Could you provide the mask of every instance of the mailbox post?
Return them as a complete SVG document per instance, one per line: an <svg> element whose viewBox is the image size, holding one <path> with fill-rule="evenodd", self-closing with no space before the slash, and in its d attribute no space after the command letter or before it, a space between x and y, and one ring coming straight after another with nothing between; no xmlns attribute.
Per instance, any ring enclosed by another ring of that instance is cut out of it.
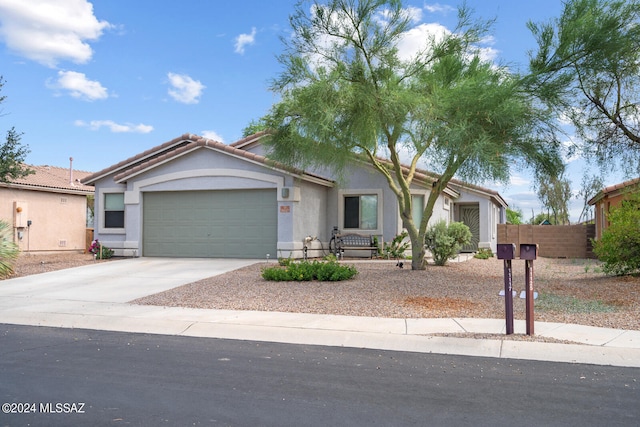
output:
<svg viewBox="0 0 640 427"><path fill-rule="evenodd" d="M505 309L506 331L506 335L514 334L513 296L512 289L513 289L512 282L512 260L515 259L515 244L497 244L497 259L504 259L504 285Z"/></svg>
<svg viewBox="0 0 640 427"><path fill-rule="evenodd" d="M534 335L534 306L533 261L537 256L538 244L520 244L520 258L525 260L525 286L526 308L526 335Z"/></svg>

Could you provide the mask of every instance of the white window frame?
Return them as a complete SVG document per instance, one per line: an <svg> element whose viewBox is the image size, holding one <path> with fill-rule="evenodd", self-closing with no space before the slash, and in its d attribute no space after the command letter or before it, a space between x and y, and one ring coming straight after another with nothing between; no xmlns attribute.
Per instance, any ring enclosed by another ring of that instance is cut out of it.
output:
<svg viewBox="0 0 640 427"><path fill-rule="evenodd" d="M98 201L100 209L100 222L98 225L98 234L126 234L126 230L125 227L119 228L109 228L105 227L105 194L125 194L125 189L119 188L111 188L107 189L102 189L98 191ZM125 197L125 226L126 224L126 195Z"/></svg>
<svg viewBox="0 0 640 427"><path fill-rule="evenodd" d="M353 233L364 234L381 235L383 227L383 191L380 189L351 189L347 190L338 190L338 227L342 233ZM346 229L344 227L344 209L345 211L344 203L345 197L367 196L368 195L373 195L377 196L377 229L356 229L352 228Z"/></svg>

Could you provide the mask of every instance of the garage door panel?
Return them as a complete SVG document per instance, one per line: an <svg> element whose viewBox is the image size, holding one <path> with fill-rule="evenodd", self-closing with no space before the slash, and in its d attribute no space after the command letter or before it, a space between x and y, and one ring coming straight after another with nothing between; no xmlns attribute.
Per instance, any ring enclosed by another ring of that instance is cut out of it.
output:
<svg viewBox="0 0 640 427"><path fill-rule="evenodd" d="M254 190L228 191L196 191L145 193L143 212L143 256L207 257L264 258L267 253L275 254L277 243L277 200L275 190Z"/></svg>

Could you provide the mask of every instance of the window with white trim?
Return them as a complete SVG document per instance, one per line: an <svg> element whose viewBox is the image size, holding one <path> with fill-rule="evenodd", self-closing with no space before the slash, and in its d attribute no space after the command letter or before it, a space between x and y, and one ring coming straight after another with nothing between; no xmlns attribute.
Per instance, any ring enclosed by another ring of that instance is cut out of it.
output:
<svg viewBox="0 0 640 427"><path fill-rule="evenodd" d="M104 196L104 228L124 228L124 193L106 193Z"/></svg>
<svg viewBox="0 0 640 427"><path fill-rule="evenodd" d="M343 228L345 229L378 230L378 194L364 194L362 195L344 195Z"/></svg>

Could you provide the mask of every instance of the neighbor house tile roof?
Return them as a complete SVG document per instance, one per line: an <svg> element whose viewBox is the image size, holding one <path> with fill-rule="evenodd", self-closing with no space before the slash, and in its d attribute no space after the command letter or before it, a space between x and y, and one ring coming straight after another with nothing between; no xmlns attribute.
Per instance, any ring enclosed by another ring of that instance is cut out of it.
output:
<svg viewBox="0 0 640 427"><path fill-rule="evenodd" d="M80 183L83 179L92 173L72 169L45 165L41 166L24 165L35 172L19 179L11 179L5 183L0 183L0 186L14 188L55 192L74 194L90 194L94 192L94 188Z"/></svg>
<svg viewBox="0 0 640 427"><path fill-rule="evenodd" d="M605 197L609 195L615 195L620 193L628 188L640 185L640 177L620 183L616 184L606 187L600 191L592 198L587 202L589 205L593 205Z"/></svg>

